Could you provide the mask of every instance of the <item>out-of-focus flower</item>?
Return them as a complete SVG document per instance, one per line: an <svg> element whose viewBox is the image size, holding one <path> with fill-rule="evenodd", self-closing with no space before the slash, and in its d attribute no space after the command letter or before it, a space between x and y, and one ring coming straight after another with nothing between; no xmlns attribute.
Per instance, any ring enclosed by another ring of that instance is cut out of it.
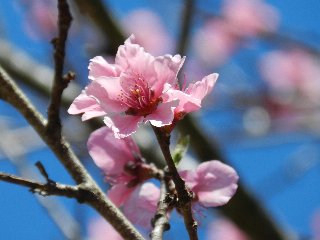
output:
<svg viewBox="0 0 320 240"><path fill-rule="evenodd" d="M254 37L260 33L273 31L277 28L278 22L278 16L276 10L271 6L265 3L261 0L225 0L224 4L222 8L222 15L227 23L232 29L232 30L237 36L244 37Z"/></svg>
<svg viewBox="0 0 320 240"><path fill-rule="evenodd" d="M248 240L249 238L239 229L231 222L225 219L220 219L216 220L209 224L208 229L207 236L207 240L222 240L220 239L227 240Z"/></svg>
<svg viewBox="0 0 320 240"><path fill-rule="evenodd" d="M158 202L160 198L160 189L154 184L149 182L145 182L137 187L130 195L124 205L123 210L125 214L128 218L131 221L135 224L142 226L146 228L151 228L151 220L154 216L156 212Z"/></svg>
<svg viewBox="0 0 320 240"><path fill-rule="evenodd" d="M36 39L40 38L44 38L50 40L53 38L56 33L57 29L57 25L58 11L56 6L56 2L52 0L44 0L40 1L34 0L25 1L20 0L24 7L26 12L24 16L25 16L24 24L26 33L31 37Z"/></svg>
<svg viewBox="0 0 320 240"><path fill-rule="evenodd" d="M90 220L88 227L88 240L108 240L106 239L115 240L123 240L123 239L120 235L107 221L102 218L98 218Z"/></svg>
<svg viewBox="0 0 320 240"><path fill-rule="evenodd" d="M238 187L237 182L239 177L234 169L229 166L218 161L208 161L200 164L195 171L187 170L179 172L181 176L185 181L187 186L195 193L200 204L206 207L215 207L223 205L227 203L235 193Z"/></svg>
<svg viewBox="0 0 320 240"><path fill-rule="evenodd" d="M158 55L166 53L171 51L173 46L173 42L169 35L167 31L164 27L159 16L152 11L148 9L138 9L133 11L126 16L123 21L124 28L128 34L132 33L135 35L137 43L143 46L148 51L153 54Z"/></svg>
<svg viewBox="0 0 320 240"><path fill-rule="evenodd" d="M201 28L200 28L196 34L193 44L198 58L203 62L211 66L217 66L225 63L238 46L237 39L230 33L229 29L229 25L224 22L226 21L220 20L210 20Z"/></svg>
<svg viewBox="0 0 320 240"><path fill-rule="evenodd" d="M300 49L293 49L291 50L281 50L270 52L263 57L261 61L260 67L263 78L269 83L273 91L282 95L291 96L291 100L295 100L292 96L303 98L314 104L318 104L320 101L320 62L312 55Z"/></svg>
<svg viewBox="0 0 320 240"><path fill-rule="evenodd" d="M312 239L315 240L320 240L320 210L318 209L314 214L313 218L312 219L312 223L313 237Z"/></svg>
<svg viewBox="0 0 320 240"><path fill-rule="evenodd" d="M157 203L160 197L160 189L150 182L142 183L146 180L150 178L150 166L142 162L142 158L138 147L131 137L120 139L115 139L110 128L104 127L93 132L89 137L88 144L89 153L98 167L101 168L106 177L106 179L112 186L107 194L114 204L119 207L123 206L124 214L134 223L143 226L149 226L153 215L156 211ZM135 211L139 209L142 211Z"/></svg>
<svg viewBox="0 0 320 240"><path fill-rule="evenodd" d="M89 78L93 80L87 87L74 101L68 110L69 114L76 114L84 112L86 115L85 120L91 117L102 115L104 111L107 115L104 120L105 124L112 129L116 138L122 138L130 135L137 130L139 124L143 122L149 122L156 127L160 127L171 124L174 117L174 108L178 105L177 101L164 101L167 89L163 88L167 84L171 85L175 83L177 74L185 59L178 55L173 56L167 55L155 57L145 52L140 45L136 44L133 35L123 45L119 47L115 60L115 64L110 64L100 57L94 58L89 66L90 71Z"/></svg>
<svg viewBox="0 0 320 240"><path fill-rule="evenodd" d="M201 107L201 103L204 97L211 92L219 75L215 73L207 76L202 79L202 80L195 83L191 83L186 89L181 90L170 88L167 93L170 99L179 99L179 105L175 109L175 119L180 120L185 114L199 110Z"/></svg>

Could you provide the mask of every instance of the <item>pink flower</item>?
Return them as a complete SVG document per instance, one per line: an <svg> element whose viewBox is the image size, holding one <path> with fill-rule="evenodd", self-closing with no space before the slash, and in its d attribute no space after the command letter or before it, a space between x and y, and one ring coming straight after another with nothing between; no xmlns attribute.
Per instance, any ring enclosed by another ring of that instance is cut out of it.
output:
<svg viewBox="0 0 320 240"><path fill-rule="evenodd" d="M222 20L210 20L202 27L198 31L193 42L197 57L204 63L213 66L217 66L221 65L227 61L230 57L236 50L239 44L237 39L230 31L230 26L226 22Z"/></svg>
<svg viewBox="0 0 320 240"><path fill-rule="evenodd" d="M196 195L198 199L199 203L205 207L215 207L223 205L227 203L231 198L235 194L237 187L238 176L234 169L229 166L218 161L209 161L200 164L195 171L186 170L180 172L181 177L185 180L186 184Z"/></svg>
<svg viewBox="0 0 320 240"><path fill-rule="evenodd" d="M102 169L104 174L106 175L106 179L112 186L107 194L114 204L119 207L123 206L124 214L134 223L143 226L149 226L157 207L157 203L160 197L160 190L153 183L142 183L150 177L148 171L150 170L149 165L143 163L141 159L141 155L138 147L132 139L131 137L120 139L115 139L112 130L107 127L102 127L91 134L88 141L88 145L89 153L98 167Z"/></svg>
<svg viewBox="0 0 320 240"><path fill-rule="evenodd" d="M179 100L178 106L174 109L176 119L179 120L187 113L193 112L199 110L201 107L201 103L204 97L211 92L219 75L215 73L207 76L202 79L202 80L195 83L191 83L186 89L180 91L180 90L172 88L167 91L167 95L170 100L175 99Z"/></svg>
<svg viewBox="0 0 320 240"><path fill-rule="evenodd" d="M131 36L123 45L119 47L115 60L115 64L110 64L101 57L97 57L91 60L89 67L90 72L89 77L92 81L86 88L74 101L68 110L70 114L84 113L83 120L106 114L104 121L106 125L112 129L116 138L122 138L130 135L135 132L139 124L143 122L148 122L157 127L161 127L172 123L174 116L174 109L177 105L177 101L169 100L166 93L165 84L174 84L176 80L177 74L185 59L178 55L173 56L167 55L158 57L154 57L145 51L142 47L135 43L134 36Z"/></svg>
<svg viewBox="0 0 320 240"><path fill-rule="evenodd" d="M111 183L125 182L126 183L135 178L125 171L125 167L129 165L139 164L141 161L141 157L140 150L131 137L120 139L115 139L111 130L107 127L103 127L91 133L87 144L90 156L92 157L96 165L102 170L105 175L107 180Z"/></svg>
<svg viewBox="0 0 320 240"><path fill-rule="evenodd" d="M249 238L239 229L231 222L225 219L218 219L220 220L216 220L209 225L208 228L208 235L207 239L210 240L222 240L220 239L227 240L248 240Z"/></svg>
<svg viewBox="0 0 320 240"><path fill-rule="evenodd" d="M222 9L222 14L227 22L230 26L235 34L241 37L253 37L262 32L266 32L273 31L277 28L278 22L278 15L275 9L261 0L225 0L224 5Z"/></svg>
<svg viewBox="0 0 320 240"><path fill-rule="evenodd" d="M104 240L108 239L113 240L123 240L123 239L120 235L107 221L102 218L97 218L91 220L88 227L88 240Z"/></svg>

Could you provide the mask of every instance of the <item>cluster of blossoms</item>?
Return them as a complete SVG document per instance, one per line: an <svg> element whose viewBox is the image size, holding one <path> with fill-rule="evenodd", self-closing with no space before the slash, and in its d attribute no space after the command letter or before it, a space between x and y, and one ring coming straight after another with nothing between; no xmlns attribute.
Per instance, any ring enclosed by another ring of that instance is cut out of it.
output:
<svg viewBox="0 0 320 240"><path fill-rule="evenodd" d="M177 75L185 59L178 55L166 55L158 57L154 57L145 51L142 47L135 43L135 39L132 35L118 50L115 60L115 64L110 64L102 57L93 58L89 66L89 78L91 82L74 101L67 112L71 114L83 113L82 120L86 120L94 117L103 116L106 126L94 131L90 136L88 142L89 153L98 167L102 169L106 180L112 186L108 192L108 197L119 207L123 207L123 211L133 223L146 227L150 227L151 220L155 213L160 196L160 190L156 185L148 180L156 177L158 170L151 164L147 164L142 157L138 147L133 140L130 135L136 131L139 124L148 122L155 127L165 127L166 131L171 131L177 121L181 120L185 114L199 109L203 98L211 91L219 74L211 74L185 88L180 89L177 79ZM238 177L234 169L218 161L210 161L200 164L196 171L184 171L180 172L181 177L185 180L187 187L195 193L194 201L205 207L219 206L227 203L236 191Z"/></svg>

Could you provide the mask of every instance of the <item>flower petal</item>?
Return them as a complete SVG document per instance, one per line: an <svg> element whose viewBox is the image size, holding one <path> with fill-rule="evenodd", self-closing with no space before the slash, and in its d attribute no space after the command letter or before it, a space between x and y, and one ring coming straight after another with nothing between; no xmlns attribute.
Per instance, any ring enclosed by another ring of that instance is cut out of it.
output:
<svg viewBox="0 0 320 240"><path fill-rule="evenodd" d="M190 84L185 91L188 94L195 98L200 100L201 101L205 96L211 92L214 85L219 76L216 72L205 77L200 81L199 81L194 84Z"/></svg>
<svg viewBox="0 0 320 240"><path fill-rule="evenodd" d="M69 115L70 114L74 114L85 113L82 117L83 121L87 120L91 118L101 116L106 114L99 105L97 101L93 98L88 96L87 95L84 90L82 92L73 102L70 106L68 110Z"/></svg>
<svg viewBox="0 0 320 240"><path fill-rule="evenodd" d="M127 217L131 221L135 224L145 227L151 228L151 220L155 213L157 208L157 204L160 198L160 189L152 183L146 182L134 190L130 196L128 200L124 205L124 212Z"/></svg>
<svg viewBox="0 0 320 240"><path fill-rule="evenodd" d="M128 188L125 183L121 183L113 186L108 190L107 194L111 201L118 207L122 206L129 198L131 194L135 189L136 188Z"/></svg>
<svg viewBox="0 0 320 240"><path fill-rule="evenodd" d="M111 129L107 127L103 127L91 133L87 145L90 155L97 166L102 169L105 174L109 176L119 176L123 171L124 165L130 161L135 161L135 156L140 154L139 148L135 143L131 137L120 139L115 139L113 133Z"/></svg>
<svg viewBox="0 0 320 240"><path fill-rule="evenodd" d="M179 101L179 103L175 110L175 112L180 112L189 113L200 109L201 105L201 100L198 99L182 91L173 89L169 89L164 95L166 100L167 99L169 100L178 99Z"/></svg>
<svg viewBox="0 0 320 240"><path fill-rule="evenodd" d="M105 117L104 119L104 123L110 128L111 128L114 134L115 138L124 138L130 135L136 131L138 127L139 123L141 123L144 117L140 116L122 115L114 115L116 116L109 117Z"/></svg>
<svg viewBox="0 0 320 240"><path fill-rule="evenodd" d="M87 77L91 80L94 80L99 77L103 76L110 77L115 77L119 76L120 72L117 66L113 64L109 64L104 58L100 56L97 56L90 60L89 68L88 66L89 72L89 77Z"/></svg>
<svg viewBox="0 0 320 240"><path fill-rule="evenodd" d="M210 161L200 164L196 171L198 184L192 189L197 195L200 203L206 207L214 207L223 205L227 203L235 193L238 186L237 187L238 176L235 170L229 166L218 161Z"/></svg>
<svg viewBox="0 0 320 240"><path fill-rule="evenodd" d="M120 79L117 77L99 77L90 83L86 89L86 93L87 95L95 98L96 99L103 110L108 113L117 113L125 111L127 109L127 105L126 107L121 100L120 95L122 89L120 85Z"/></svg>
<svg viewBox="0 0 320 240"><path fill-rule="evenodd" d="M162 126L171 124L174 118L174 109L178 104L179 101L177 100L173 101L160 104L159 105L156 110L147 116L146 115L145 121L150 121L151 124L156 127L162 127Z"/></svg>

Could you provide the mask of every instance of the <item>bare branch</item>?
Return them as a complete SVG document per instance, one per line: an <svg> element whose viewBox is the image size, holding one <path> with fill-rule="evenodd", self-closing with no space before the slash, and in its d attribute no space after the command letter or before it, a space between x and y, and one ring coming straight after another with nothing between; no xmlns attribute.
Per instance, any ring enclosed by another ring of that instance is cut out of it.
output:
<svg viewBox="0 0 320 240"><path fill-rule="evenodd" d="M151 239L154 240L162 240L163 238L163 234L164 232L169 230L170 228L169 220L168 219L167 214L170 207L166 200L166 196L167 197L169 193L166 181L164 177L164 176L161 177L160 194L160 198L158 204L157 211L152 221L154 227L150 235Z"/></svg>
<svg viewBox="0 0 320 240"><path fill-rule="evenodd" d="M41 183L31 180L19 177L14 175L1 172L0 173L0 180L3 181L15 184L29 188L31 192L37 193L43 196L55 195L60 196L64 196L69 198L73 198L80 199L80 192L78 187L77 186L73 186L56 183Z"/></svg>
<svg viewBox="0 0 320 240"><path fill-rule="evenodd" d="M58 135L61 135L61 126L59 112L60 107L61 103L61 98L63 91L68 85L69 81L63 77L63 70L65 54L65 46L68 34L68 31L71 25L72 17L70 13L68 4L66 0L58 0L58 37L52 40L54 47L54 51L55 71L53 87L52 86L51 100L50 104L48 108L48 123L47 127L49 131L53 132Z"/></svg>

